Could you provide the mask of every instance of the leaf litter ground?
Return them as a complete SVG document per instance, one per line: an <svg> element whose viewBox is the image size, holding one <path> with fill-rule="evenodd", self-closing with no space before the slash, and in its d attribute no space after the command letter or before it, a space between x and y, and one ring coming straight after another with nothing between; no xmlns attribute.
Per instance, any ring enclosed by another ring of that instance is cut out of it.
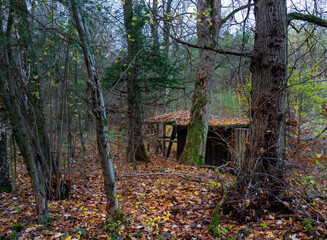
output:
<svg viewBox="0 0 327 240"><path fill-rule="evenodd" d="M137 170L133 170L132 166L119 157L115 157L115 164L119 202L122 215L116 221L106 222L105 207L105 197L103 191L103 178L99 163L97 159L95 146L88 146L87 153L83 160L74 164L74 178L69 199L59 201L49 201L48 205L51 221L46 225L38 225L34 207L34 201L28 176L21 161L18 166L17 189L13 192L0 194L0 233L9 235L13 230L18 231L18 239L178 239L216 239L208 230L214 207L221 197L221 184L231 184L234 177L227 174L221 174L219 179L214 171L204 168L178 164L175 160L167 159L151 155L151 163L138 163ZM235 219L221 213L218 224L219 239L312 239L312 231L322 239L326 239L327 231L324 227L316 226L309 234L302 221L296 221L293 216L280 216L267 212L266 216L258 221L245 224L238 223ZM327 210L326 203L321 201L315 205L322 214L327 217ZM292 232L288 231L292 225Z"/></svg>

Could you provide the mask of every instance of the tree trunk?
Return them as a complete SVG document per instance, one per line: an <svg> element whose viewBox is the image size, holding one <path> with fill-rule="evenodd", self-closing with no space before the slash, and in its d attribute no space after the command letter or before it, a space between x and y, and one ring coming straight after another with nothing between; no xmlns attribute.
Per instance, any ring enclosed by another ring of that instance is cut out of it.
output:
<svg viewBox="0 0 327 240"><path fill-rule="evenodd" d="M43 105L43 98L37 65L37 56L34 50L33 35L33 27L30 18L30 14L25 0L10 0L11 6L15 14L22 20L18 22L17 32L19 36L18 43L19 41L18 49L22 54L16 55L20 64L16 64L11 52L5 61L8 66L12 69L9 75L16 80L12 85L15 89L13 91L16 96L16 100L22 115L22 119L26 122L26 130L31 142L29 143L34 155L35 164L39 172L38 175L43 184L49 199L56 198L56 194L61 199L63 195L67 195L66 192L70 188L60 188L60 193L53 194L52 188L59 184L61 173L61 169L57 169L56 159L51 152L52 148L49 139ZM9 81L8 74L6 72L6 80ZM3 71L7 72L8 68Z"/></svg>
<svg viewBox="0 0 327 240"><path fill-rule="evenodd" d="M205 155L209 116L209 109L211 98L211 94L212 80L214 69L216 54L214 51L200 49L200 55L197 72L197 76L190 115L190 120L188 128L186 143L182 154L178 161L183 162L189 162L200 165L205 163ZM220 22L221 16L221 4L220 0L198 0L198 11L199 15L197 23L197 32L199 44L201 46L207 46L214 47L221 26Z"/></svg>
<svg viewBox="0 0 327 240"><path fill-rule="evenodd" d="M0 193L3 192L10 192L12 188L11 185L9 175L9 168L8 159L6 139L7 139L6 117L6 111L2 108L0 108L1 115L0 116Z"/></svg>
<svg viewBox="0 0 327 240"><path fill-rule="evenodd" d="M124 9L124 23L127 37L128 47L128 60L132 66L128 72L126 77L128 94L127 98L128 106L128 135L127 158L128 161L133 163L135 169L136 161L149 161L144 144L143 125L143 117L142 100L140 82L138 78L138 59L137 54L142 50L141 47L140 30L141 28L139 23L133 24L133 0L125 0Z"/></svg>
<svg viewBox="0 0 327 240"><path fill-rule="evenodd" d="M101 161L101 164L104 177L104 185L107 202L106 209L109 217L113 217L117 213L118 207L117 192L113 164L110 152L109 144L108 121L106 114L99 76L95 64L94 56L91 50L90 39L87 27L84 23L79 9L73 0L70 1L73 19L74 19L81 43L80 45L83 51L85 64L87 69L88 76L87 85L90 90L92 99L92 109L96 122L97 141L97 145Z"/></svg>
<svg viewBox="0 0 327 240"><path fill-rule="evenodd" d="M49 218L47 207L47 197L44 185L44 180L41 169L37 167L35 156L35 148L34 150L35 136L31 136L31 128L27 118L23 114L22 105L21 99L24 95L19 85L21 79L18 77L14 79L13 71L16 70L13 63L12 64L13 59L10 41L7 42L1 46L2 50L0 53L1 57L0 79L0 96L4 104L10 120L15 139L23 157L25 165L30 177L36 204L36 208L39 222L43 224L47 222ZM13 10L16 6L16 2L13 1L11 7L12 7L7 22L7 28L5 33L1 32L1 38L9 38L12 36L12 32L14 20L14 12ZM3 27L1 21L1 29Z"/></svg>
<svg viewBox="0 0 327 240"><path fill-rule="evenodd" d="M168 60L169 50L170 44L169 40L170 28L170 24L169 22L172 14L170 13L171 9L172 0L167 0L166 4L165 13L164 20L165 18L164 25L164 31L163 35L164 39L164 55L166 60Z"/></svg>
<svg viewBox="0 0 327 240"><path fill-rule="evenodd" d="M49 214L47 208L47 198L45 189L39 174L39 170L36 165L36 161L34 157L34 153L32 149L31 139L28 133L26 123L23 118L21 111L16 99L15 93L15 88L11 80L7 81L9 90L9 93L6 89L6 86L1 69L0 71L0 95L5 105L9 115L11 122L12 127L15 137L17 143L19 147L25 163L26 167L31 179L31 183L35 199L38 218L38 220L41 224L45 224L49 218Z"/></svg>
<svg viewBox="0 0 327 240"><path fill-rule="evenodd" d="M252 180L270 190L276 186L276 179L282 179L285 165L285 112L286 90L287 82L286 78L287 66L287 23L286 0L255 0L255 12L256 30L254 48L254 55L251 61L252 84L250 114L250 128L249 137L250 141L247 148L246 155L240 180L241 186L247 186Z"/></svg>
<svg viewBox="0 0 327 240"><path fill-rule="evenodd" d="M153 49L154 55L159 55L159 50L160 52L159 45L159 35L158 30L159 26L158 19L158 1L153 1L152 10L153 17L153 22L151 25L151 32L153 39Z"/></svg>

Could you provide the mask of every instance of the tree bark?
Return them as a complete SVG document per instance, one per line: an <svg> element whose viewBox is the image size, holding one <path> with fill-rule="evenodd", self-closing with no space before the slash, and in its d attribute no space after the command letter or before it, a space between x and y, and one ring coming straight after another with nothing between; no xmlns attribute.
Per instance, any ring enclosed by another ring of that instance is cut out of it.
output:
<svg viewBox="0 0 327 240"><path fill-rule="evenodd" d="M168 60L169 55L170 41L169 43L170 27L170 16L173 15L169 12L171 11L172 0L167 0L166 4L165 13L164 19L165 19L163 27L164 29L163 38L164 36L164 55L166 60Z"/></svg>
<svg viewBox="0 0 327 240"><path fill-rule="evenodd" d="M47 196L44 184L44 177L41 169L37 167L37 162L35 158L35 151L32 138L35 138L31 134L31 128L27 117L23 115L22 107L23 105L21 99L24 95L19 85L21 79L18 77L14 79L13 71L16 70L12 54L11 43L12 42L8 41L1 46L2 51L0 53L1 59L0 70L0 96L8 114L11 123L13 134L22 154L26 168L29 174L36 204L36 209L38 217L38 221L43 224L47 222L49 218L47 207ZM5 33L1 32L1 38L5 38L10 39L12 36L12 32L14 20L14 12L17 2L13 1L12 0L10 13L8 19ZM1 29L3 27L1 21Z"/></svg>
<svg viewBox="0 0 327 240"><path fill-rule="evenodd" d="M151 32L153 39L153 51L155 55L159 55L159 50L160 52L159 45L159 35L158 31L159 25L157 18L158 20L158 3L157 1L153 1L152 10L152 15L153 13L152 19L153 17L153 22L151 25Z"/></svg>
<svg viewBox="0 0 327 240"><path fill-rule="evenodd" d="M0 94L1 98L5 105L9 115L11 122L12 127L16 141L19 147L25 163L27 169L31 179L31 183L35 199L36 205L36 209L38 217L38 221L42 224L45 224L49 218L49 214L47 208L47 197L45 189L40 177L38 169L36 165L36 161L34 157L34 153L32 149L31 139L29 135L27 130L27 126L21 113L21 110L17 102L15 94L15 88L11 79L7 81L9 90L9 93L6 89L6 86L1 69L0 72Z"/></svg>
<svg viewBox="0 0 327 240"><path fill-rule="evenodd" d="M179 159L180 162L189 162L200 165L205 163L205 155L207 135L208 131L209 113L209 109L211 98L212 79L213 75L216 55L217 54L213 51L201 48L197 72L197 76L190 115L190 120L188 128L186 143L182 154ZM209 46L214 48L216 44L217 38L221 25L220 21L221 17L221 4L220 0L198 0L198 11L199 15L197 23L197 32L199 44L201 46Z"/></svg>
<svg viewBox="0 0 327 240"><path fill-rule="evenodd" d="M133 163L135 169L136 161L149 161L144 144L143 125L143 116L141 88L141 84L138 78L138 59L137 54L142 50L141 45L142 39L140 39L140 30L142 30L142 23L133 23L134 12L133 9L133 0L125 0L125 3L123 7L124 13L124 23L127 37L128 49L128 60L132 66L128 72L126 77L128 94L127 98L128 108L128 133L127 160Z"/></svg>
<svg viewBox="0 0 327 240"><path fill-rule="evenodd" d="M9 175L9 167L7 149L7 140L6 142L7 137L6 116L6 111L2 108L0 108L1 115L0 116L0 193L3 192L10 192L12 188L11 185Z"/></svg>
<svg viewBox="0 0 327 240"><path fill-rule="evenodd" d="M78 31L81 43L80 45L83 51L85 64L87 69L88 76L87 85L90 90L92 99L92 109L96 122L97 141L97 145L101 161L101 164L104 177L104 187L107 200L106 209L109 217L113 217L117 213L118 207L117 192L112 159L110 152L108 126L108 120L106 114L99 76L96 68L94 56L91 50L91 43L87 27L84 23L79 9L74 0L70 0L70 4L73 18L75 22L77 31Z"/></svg>
<svg viewBox="0 0 327 240"><path fill-rule="evenodd" d="M250 112L250 128L249 137L250 141L247 147L245 159L240 180L242 185L246 186L253 180L256 184L260 183L271 191L276 185L276 179L282 180L286 161L285 150L286 141L285 137L286 91L287 82L286 78L287 70L287 19L286 0L255 0L255 7L254 11L256 24L256 29L254 47L254 56L251 61L252 84Z"/></svg>

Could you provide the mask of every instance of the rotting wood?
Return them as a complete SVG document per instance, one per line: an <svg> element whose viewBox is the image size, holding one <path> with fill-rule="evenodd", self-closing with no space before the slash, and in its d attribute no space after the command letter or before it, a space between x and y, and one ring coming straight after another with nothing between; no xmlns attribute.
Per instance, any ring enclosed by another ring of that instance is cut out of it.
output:
<svg viewBox="0 0 327 240"><path fill-rule="evenodd" d="M189 174L176 173L167 171L163 171L163 172L150 173L134 174L125 175L117 176L117 179L125 179L129 178L147 176L164 175L172 175L180 177L185 179L185 180L198 182L202 182L208 179L205 178L197 175ZM191 179L193 178L198 178L196 179Z"/></svg>

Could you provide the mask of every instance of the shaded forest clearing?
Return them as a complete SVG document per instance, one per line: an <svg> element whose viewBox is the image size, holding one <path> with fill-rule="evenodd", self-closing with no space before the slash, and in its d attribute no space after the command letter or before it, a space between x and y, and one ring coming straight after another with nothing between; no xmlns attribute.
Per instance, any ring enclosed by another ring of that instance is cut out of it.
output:
<svg viewBox="0 0 327 240"><path fill-rule="evenodd" d="M13 231L17 231L18 239L150 239L215 239L208 229L213 215L213 209L222 196L222 185L229 186L234 182L235 176L225 173L217 174L212 170L195 166L181 165L175 161L151 155L151 163L138 163L137 170L133 170L132 165L125 162L124 158L120 156L115 158L114 165L117 175L118 196L122 214L114 221L106 223L105 206L106 199L103 188L103 178L100 165L96 158L96 149L94 145L88 145L85 157L72 164L73 179L69 199L58 201L49 201L48 205L51 221L45 225L37 225L34 200L31 190L29 178L21 160L18 164L17 190L10 193L2 193L0 199L1 204L0 233L9 235ZM315 197L310 203L306 202L303 189L309 194L316 190L325 193L327 184L327 175L319 176L312 172L305 177L299 173L293 174L292 182L297 191L291 190L303 199L299 205L299 199L295 198L291 208L297 209L297 216L267 211L263 218L256 221L239 223L227 213L220 213L218 223L219 239L326 239L327 235L326 225L310 220L310 216L327 219L327 202ZM327 158L319 156L311 160L311 171L315 169L318 161L321 167L327 164Z"/></svg>

